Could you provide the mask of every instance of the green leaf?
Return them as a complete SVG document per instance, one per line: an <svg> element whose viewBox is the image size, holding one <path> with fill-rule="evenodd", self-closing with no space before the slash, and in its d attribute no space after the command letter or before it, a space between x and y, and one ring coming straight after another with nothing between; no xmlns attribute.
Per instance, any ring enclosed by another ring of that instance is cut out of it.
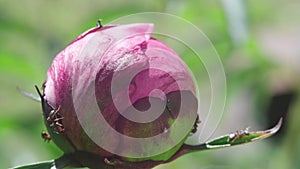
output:
<svg viewBox="0 0 300 169"><path fill-rule="evenodd" d="M186 149L190 150L187 152L191 152L203 150L217 149L222 148L243 144L260 140L264 139L273 135L279 130L282 124L282 118L281 118L276 126L268 130L263 131L259 131L249 132L248 129L244 130L237 131L237 132L225 135L209 141L205 143L198 145L186 145L185 149Z"/></svg>
<svg viewBox="0 0 300 169"><path fill-rule="evenodd" d="M277 132L280 128L282 124L282 118L281 118L276 126L268 130L262 131L249 132L248 129L244 130L237 131L237 132L222 136L216 139L206 142L205 144L208 150L209 149L213 149L220 148L237 145L260 140L264 139L271 136Z"/></svg>
<svg viewBox="0 0 300 169"><path fill-rule="evenodd" d="M64 155L58 158L58 159L46 161L40 162L29 164L19 166L11 168L12 169L61 169L69 166L72 167L78 167L78 164L76 162L72 161L72 157L71 159L68 155Z"/></svg>
<svg viewBox="0 0 300 169"><path fill-rule="evenodd" d="M20 166L18 166L11 169L58 169L55 166L55 161L53 160L49 160L51 161L46 161L34 163Z"/></svg>

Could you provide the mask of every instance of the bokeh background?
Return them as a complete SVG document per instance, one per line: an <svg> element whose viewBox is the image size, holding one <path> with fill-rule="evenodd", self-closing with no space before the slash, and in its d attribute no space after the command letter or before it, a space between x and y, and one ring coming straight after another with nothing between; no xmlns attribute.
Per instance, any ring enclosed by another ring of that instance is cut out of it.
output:
<svg viewBox="0 0 300 169"><path fill-rule="evenodd" d="M46 77L46 73L55 55L61 50L74 38L85 30L95 26L97 19L101 18L104 24L125 15L140 12L165 12L177 15L193 23L205 33L214 45L221 58L225 70L227 81L227 100L224 114L215 135L221 135L251 126L251 130L265 129L275 125L280 117L284 116L284 125L278 134L266 140L232 148L212 151L199 152L183 156L174 162L157 167L156 169L180 169L184 168L195 169L300 169L300 101L299 97L300 83L299 79L300 69L300 0L266 0L262 1L238 0L201 1L197 0L183 1L177 0L147 1L123 1L119 0L101 1L73 1L69 0L59 1L49 1L27 0L22 1L12 0L8 1L0 0L0 118L0 168L6 168L22 164L58 158L63 153L51 142L45 144L40 135L41 131L45 130L42 117L40 104L24 97L17 91L16 86L35 94L34 84L41 86Z"/></svg>

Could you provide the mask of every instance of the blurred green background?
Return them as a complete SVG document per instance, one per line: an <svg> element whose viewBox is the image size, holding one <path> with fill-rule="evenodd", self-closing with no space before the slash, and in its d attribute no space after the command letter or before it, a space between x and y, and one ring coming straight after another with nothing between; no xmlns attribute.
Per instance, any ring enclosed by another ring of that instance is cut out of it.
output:
<svg viewBox="0 0 300 169"><path fill-rule="evenodd" d="M27 91L35 93L34 84L41 86L45 79L47 70L56 54L61 50L74 38L84 31L94 26L98 18L102 19L104 24L121 16L139 12L166 12L177 15L193 23L205 33L216 48L224 65L227 81L227 98L225 112L215 135L224 134L251 126L253 130L265 129L274 125L280 117L284 116L284 125L280 132L273 137L257 143L220 150L202 152L186 155L171 163L160 166L155 169L180 169L184 168L195 169L291 169L300 169L300 101L298 95L300 87L299 83L300 63L300 0L269 0L261 1L239 0L205 1L194 0L186 1L174 0L150 1L123 1L119 0L101 1L80 1L76 0L52 1L25 0L21 1L13 0L8 1L0 0L0 77L1 81L0 94L0 168L7 168L17 165L57 158L63 153L51 142L45 144L40 135L41 131L46 129L43 124L40 104L24 97L16 91L17 86Z"/></svg>

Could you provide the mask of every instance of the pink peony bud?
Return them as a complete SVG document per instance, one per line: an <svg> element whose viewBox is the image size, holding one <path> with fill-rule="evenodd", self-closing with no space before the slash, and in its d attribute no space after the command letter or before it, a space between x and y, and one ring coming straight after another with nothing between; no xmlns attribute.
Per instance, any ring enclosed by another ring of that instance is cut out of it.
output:
<svg viewBox="0 0 300 169"><path fill-rule="evenodd" d="M153 29L153 24L140 24L104 26L99 26L85 32L75 39L62 51L55 58L47 75L47 79L44 84L43 109L46 124L53 141L66 153L84 152L105 158L115 158L126 161L167 161L179 150L195 125L197 117L197 103L195 87L191 74L181 59L173 50L163 43L152 37ZM139 142L134 138L153 138L149 143ZM100 122L102 116L106 122ZM163 136L154 138L160 134ZM109 123L109 127L104 125ZM112 130L119 134L117 135Z"/></svg>

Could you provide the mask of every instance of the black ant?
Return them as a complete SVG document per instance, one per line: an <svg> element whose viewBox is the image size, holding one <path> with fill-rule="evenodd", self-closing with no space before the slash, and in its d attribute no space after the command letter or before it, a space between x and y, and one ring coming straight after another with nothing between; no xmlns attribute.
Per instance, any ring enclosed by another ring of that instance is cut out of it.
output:
<svg viewBox="0 0 300 169"><path fill-rule="evenodd" d="M50 111L49 115L46 120L47 120L48 123L51 128L53 128L53 129L56 134L60 134L64 132L64 127L62 123L63 118L59 113L60 107L60 105L57 109L53 110Z"/></svg>
<svg viewBox="0 0 300 169"><path fill-rule="evenodd" d="M197 132L198 125L201 121L200 122L199 117L197 114L197 117L193 126L192 130L191 131L193 134Z"/></svg>
<svg viewBox="0 0 300 169"><path fill-rule="evenodd" d="M41 99L42 107L44 116L46 120L47 125L51 128L52 128L54 133L58 134L62 134L64 132L64 128L62 120L63 120L63 118L60 114L59 111L61 107L62 106L58 106L56 109L51 106L48 102L49 101L45 100L43 96L39 90L37 86L35 86L36 89Z"/></svg>
<svg viewBox="0 0 300 169"><path fill-rule="evenodd" d="M44 141L49 143L49 142L51 139L50 135L48 134L44 131L42 131L41 136L44 140Z"/></svg>

